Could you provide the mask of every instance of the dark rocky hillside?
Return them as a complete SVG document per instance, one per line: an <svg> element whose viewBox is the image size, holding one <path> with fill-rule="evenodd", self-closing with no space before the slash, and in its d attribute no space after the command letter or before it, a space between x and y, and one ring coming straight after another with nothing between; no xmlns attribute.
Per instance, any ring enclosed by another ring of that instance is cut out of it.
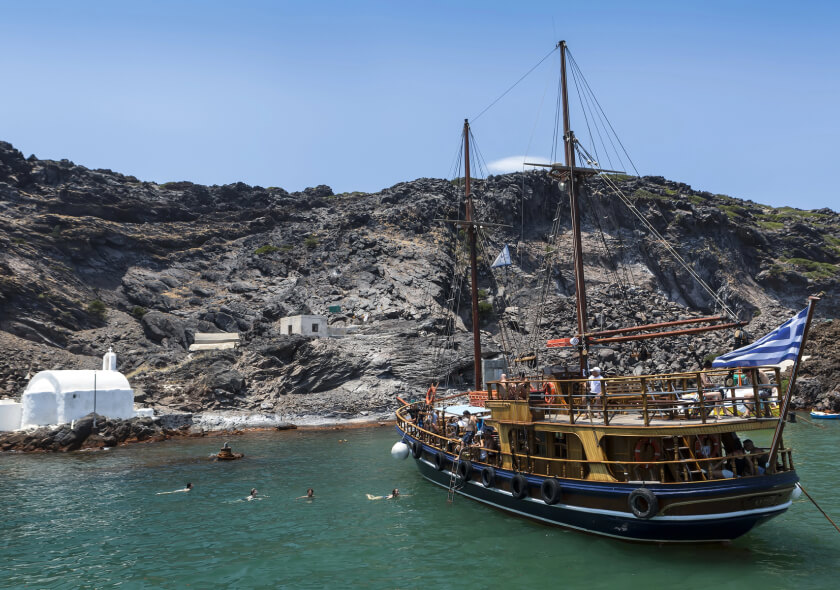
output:
<svg viewBox="0 0 840 590"><path fill-rule="evenodd" d="M456 342L460 356L452 366L438 362L432 354L457 248L457 232L434 220L457 215L458 188L448 181L428 178L399 184L374 194L335 194L324 185L296 193L241 184L208 187L185 182L154 184L107 170L90 170L65 160L57 162L27 158L7 143L0 144L0 395L20 396L28 373L47 368L94 368L110 344L119 353L120 369L129 376L141 402L163 411L238 410L345 417L391 409L398 395L409 397L445 372L470 374L469 320L465 294ZM779 209L701 191L657 177L615 179L640 210L745 321L751 334L758 336L804 306L807 295L822 292L815 334L829 333L840 310L840 215L830 210ZM615 197L596 184L583 205L591 325L614 327L714 312L711 299L642 227ZM483 326L489 356L503 345L496 318L509 327L509 340L517 344L532 332L526 311L533 308L552 222L557 213L568 234L568 203L554 182L540 172L491 177L476 183L480 219L506 225L486 238L489 257L505 243L516 245L522 228L525 240L513 251L517 265L496 275L482 274ZM647 344L644 354L632 346L593 350L606 370L665 370L696 366L697 359L731 349L732 333L720 332L689 345L687 338ZM571 333L573 315L570 244L563 238L537 340ZM798 402L808 406L840 384L837 351L816 350ZM303 313L327 314L332 327L350 327L345 338L313 339L280 335L278 318ZM244 344L234 352L188 354L195 332L239 331ZM338 305L342 312L328 315L328 307ZM544 363L564 360L547 354Z"/></svg>

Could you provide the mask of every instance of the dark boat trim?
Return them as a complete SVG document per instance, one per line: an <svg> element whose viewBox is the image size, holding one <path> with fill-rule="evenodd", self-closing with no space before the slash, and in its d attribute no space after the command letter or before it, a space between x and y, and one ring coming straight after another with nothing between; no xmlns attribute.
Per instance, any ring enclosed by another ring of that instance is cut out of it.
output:
<svg viewBox="0 0 840 590"><path fill-rule="evenodd" d="M529 497L519 500L506 490L485 487L478 481L470 480L454 490L457 494L514 514L554 525L630 541L657 542L715 542L728 541L744 534L759 524L786 511L791 504L791 500L774 506L727 512L691 515L657 515L647 519L638 518L631 512L601 509L560 503L549 505L541 500ZM760 478L747 478L699 484L665 484L601 483L562 479L558 480L564 491L594 495L626 498L635 489L643 487L655 493L659 499L680 501L686 498L702 498L721 494L734 495L759 493L765 490L770 492L781 486L791 486L799 480L794 471ZM451 461L456 457L444 452L449 469L438 470L425 456L415 460L422 477L448 490L451 477ZM509 481L516 474L508 470L494 467L497 480ZM530 486L538 487L546 478L524 474ZM438 449L423 444L424 452L441 453ZM483 468L480 464L473 464L477 472ZM413 437L405 435L405 439L414 441Z"/></svg>

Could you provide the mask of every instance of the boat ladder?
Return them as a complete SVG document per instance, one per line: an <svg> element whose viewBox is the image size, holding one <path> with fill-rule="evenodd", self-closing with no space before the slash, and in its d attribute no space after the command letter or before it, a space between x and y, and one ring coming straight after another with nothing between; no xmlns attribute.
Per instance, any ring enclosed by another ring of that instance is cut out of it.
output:
<svg viewBox="0 0 840 590"><path fill-rule="evenodd" d="M679 438L675 437L676 460L681 460L690 459L695 462L684 464L687 469L683 472L687 481L699 481L708 479L706 475L696 460L697 458L694 453L688 437L683 436Z"/></svg>
<svg viewBox="0 0 840 590"><path fill-rule="evenodd" d="M465 482L461 482L461 485L457 484L459 479L458 472L458 467L462 459L464 452L469 452L469 447L461 443L458 448L455 460L454 460L451 468L450 479L447 498L447 502L450 503L454 502L456 491L462 487Z"/></svg>

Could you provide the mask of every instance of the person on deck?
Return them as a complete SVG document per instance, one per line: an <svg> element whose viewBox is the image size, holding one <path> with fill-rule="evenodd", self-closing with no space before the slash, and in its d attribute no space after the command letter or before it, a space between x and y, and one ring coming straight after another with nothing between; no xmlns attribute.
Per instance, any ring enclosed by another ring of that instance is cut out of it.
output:
<svg viewBox="0 0 840 590"><path fill-rule="evenodd" d="M462 415L465 423L464 430L464 434L461 441L466 445L471 444L477 430L477 422L475 417L468 410L464 410Z"/></svg>
<svg viewBox="0 0 840 590"><path fill-rule="evenodd" d="M727 455L733 458L732 463L734 464L735 472L738 477L751 475L755 475L755 468L752 462L746 456L744 447L740 442L736 440L733 452Z"/></svg>
<svg viewBox="0 0 840 590"><path fill-rule="evenodd" d="M776 392L775 388L771 388L771 381L765 372L761 370L757 370L757 380L760 387L759 392L759 400L757 408L759 415L763 415L768 418L772 417L772 413L769 401Z"/></svg>
<svg viewBox="0 0 840 590"><path fill-rule="evenodd" d="M601 369L598 367L594 367L591 371L589 378L590 384L589 382L590 396L601 396L603 391L601 378Z"/></svg>
<svg viewBox="0 0 840 590"><path fill-rule="evenodd" d="M446 424L446 434L448 438L455 438L458 436L459 426L457 418L453 416L454 417L449 418Z"/></svg>
<svg viewBox="0 0 840 590"><path fill-rule="evenodd" d="M726 415L735 415L726 406L722 404L723 395L721 389L713 383L710 375L704 371L712 370L712 364L711 360L705 360L702 365L703 373L701 373L701 384L703 391L703 396L705 401L715 401L715 406L714 413L717 420L719 414Z"/></svg>
<svg viewBox="0 0 840 590"><path fill-rule="evenodd" d="M746 439L743 443L743 448L747 455L749 455L748 459L754 464L759 475L763 475L765 473L769 457L769 453L763 452L758 449L750 439Z"/></svg>
<svg viewBox="0 0 840 590"><path fill-rule="evenodd" d="M499 382L498 387L501 400L502 399L509 399L508 392L508 381L506 373L502 373Z"/></svg>

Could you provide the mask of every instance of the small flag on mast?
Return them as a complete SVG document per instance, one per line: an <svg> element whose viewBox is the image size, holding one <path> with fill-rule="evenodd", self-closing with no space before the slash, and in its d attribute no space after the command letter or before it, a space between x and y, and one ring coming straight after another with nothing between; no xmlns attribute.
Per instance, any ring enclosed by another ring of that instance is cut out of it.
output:
<svg viewBox="0 0 840 590"><path fill-rule="evenodd" d="M712 367L746 367L778 364L785 360L796 360L802 342L802 338L807 319L808 308L806 308L776 329L750 345L743 347L714 359Z"/></svg>
<svg viewBox="0 0 840 590"><path fill-rule="evenodd" d="M509 249L507 244L506 244L491 266L491 268L495 268L500 267L507 266L512 264Z"/></svg>

